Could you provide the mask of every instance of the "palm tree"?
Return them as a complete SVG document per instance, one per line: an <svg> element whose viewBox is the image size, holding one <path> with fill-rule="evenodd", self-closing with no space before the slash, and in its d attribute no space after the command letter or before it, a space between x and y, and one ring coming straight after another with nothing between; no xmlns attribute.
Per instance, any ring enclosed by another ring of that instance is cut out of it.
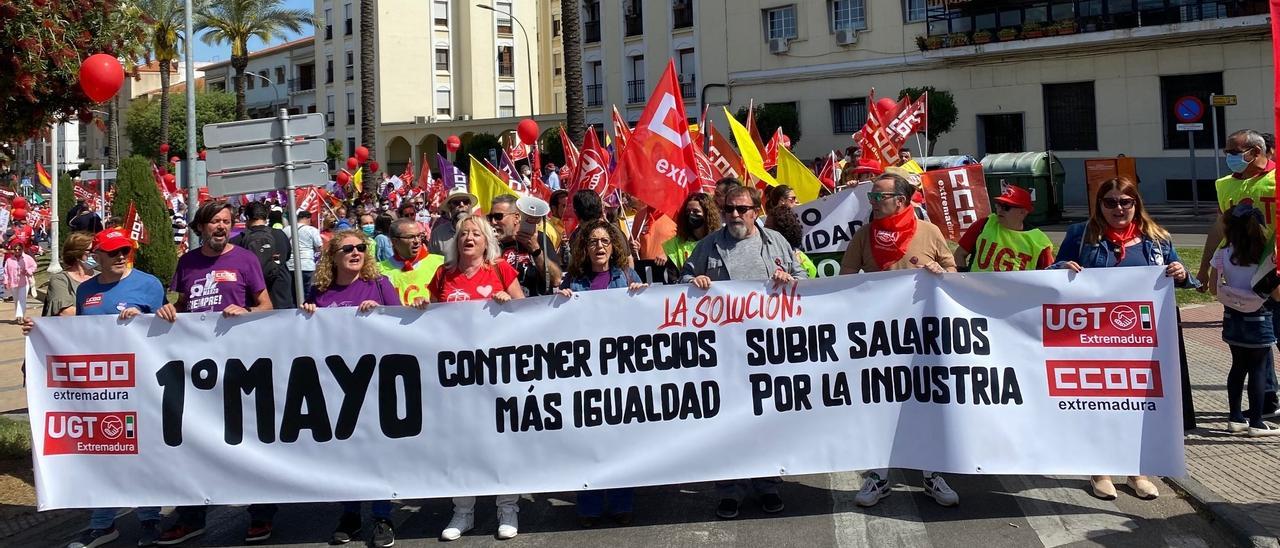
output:
<svg viewBox="0 0 1280 548"><path fill-rule="evenodd" d="M207 44L214 45L226 43L231 46L230 64L235 71L236 120L248 119L245 101L245 87L244 74L248 61L247 43L252 38L257 38L265 42L287 38L286 30L296 34L301 33L304 25L312 23L313 17L310 11L283 7L284 0L219 0L203 6L196 12L195 31L204 33L200 38Z"/></svg>
<svg viewBox="0 0 1280 548"><path fill-rule="evenodd" d="M361 100L361 133L360 140L369 150L369 159L374 160L378 148L375 142L375 26L375 13L374 0L360 0L360 28Z"/></svg>
<svg viewBox="0 0 1280 548"><path fill-rule="evenodd" d="M179 55L178 47L185 37L181 35L184 25L184 6L177 0L141 0L139 4L142 9L145 27L148 34L144 61L149 63L152 55L158 61L161 81L160 124L160 138L162 143L167 143L169 139L170 112L171 106L169 91L171 76L170 72L171 64Z"/></svg>
<svg viewBox="0 0 1280 548"><path fill-rule="evenodd" d="M560 4L563 24L562 38L565 63L566 120L568 134L574 143L582 143L584 135L585 121L582 72L582 56L580 18L580 4L578 0L562 0Z"/></svg>

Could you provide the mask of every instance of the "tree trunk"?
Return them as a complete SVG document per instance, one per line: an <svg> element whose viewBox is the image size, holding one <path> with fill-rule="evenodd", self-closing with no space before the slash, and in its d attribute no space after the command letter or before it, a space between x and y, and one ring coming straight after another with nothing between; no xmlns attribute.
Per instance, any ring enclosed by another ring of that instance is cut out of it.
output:
<svg viewBox="0 0 1280 548"><path fill-rule="evenodd" d="M247 56L236 56L232 55L231 64L235 72L235 79L234 84L236 100L235 105L235 116L237 121L248 119L245 90L246 90L245 74L248 60Z"/></svg>
<svg viewBox="0 0 1280 548"><path fill-rule="evenodd" d="M576 0L561 2L563 52L565 63L566 115L567 131L570 138L576 144L582 144L585 130L584 93L582 74L582 57L580 3Z"/></svg>
<svg viewBox="0 0 1280 548"><path fill-rule="evenodd" d="M159 122L160 126L159 138L161 143L169 143L170 108L171 108L169 93L169 88L171 79L169 70L171 61L167 59L159 59L159 65L161 84L160 118ZM167 162L167 158L162 158L162 162Z"/></svg>
<svg viewBox="0 0 1280 548"><path fill-rule="evenodd" d="M375 112L376 108L375 93L376 65L375 52L375 16L374 0L360 0L360 97L361 110L360 115L360 142L369 149L369 160L375 160L378 148L375 138Z"/></svg>
<svg viewBox="0 0 1280 548"><path fill-rule="evenodd" d="M108 158L108 167L113 169L118 167L120 155L118 103L116 98L112 98L108 105L108 121L107 128L109 147L111 152Z"/></svg>

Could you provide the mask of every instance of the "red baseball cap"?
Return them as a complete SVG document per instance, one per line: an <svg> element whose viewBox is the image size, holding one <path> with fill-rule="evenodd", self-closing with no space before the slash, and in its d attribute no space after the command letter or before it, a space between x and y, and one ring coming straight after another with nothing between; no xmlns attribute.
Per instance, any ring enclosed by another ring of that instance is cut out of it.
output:
<svg viewBox="0 0 1280 548"><path fill-rule="evenodd" d="M1010 184L1006 185L1001 195L994 200L995 202L1009 206L1025 209L1029 211L1033 209L1033 204L1031 195L1025 188Z"/></svg>
<svg viewBox="0 0 1280 548"><path fill-rule="evenodd" d="M108 252L114 251L123 248L132 248L135 244L124 230L117 228L102 231L96 234L93 241L93 249Z"/></svg>

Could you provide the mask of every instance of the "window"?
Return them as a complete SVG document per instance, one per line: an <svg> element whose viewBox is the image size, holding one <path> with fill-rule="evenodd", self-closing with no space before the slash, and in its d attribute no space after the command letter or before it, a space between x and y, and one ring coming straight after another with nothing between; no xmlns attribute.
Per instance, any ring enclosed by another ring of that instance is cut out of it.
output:
<svg viewBox="0 0 1280 548"><path fill-rule="evenodd" d="M583 43L600 43L601 37L600 4L598 0L588 0L584 2L582 13L582 17L584 28Z"/></svg>
<svg viewBox="0 0 1280 548"><path fill-rule="evenodd" d="M856 98L852 99L845 99L831 100L833 134L850 134L858 131L864 126L867 116L867 106L865 98Z"/></svg>
<svg viewBox="0 0 1280 548"><path fill-rule="evenodd" d="M448 9L449 5L448 0L435 0L434 5L434 24L440 26L448 26Z"/></svg>
<svg viewBox="0 0 1280 548"><path fill-rule="evenodd" d="M495 2L495 11L497 27L497 34L510 35L513 33L511 15L513 9L510 1L501 1Z"/></svg>
<svg viewBox="0 0 1280 548"><path fill-rule="evenodd" d="M330 128L334 125L335 113L334 99L334 95L327 95L327 124Z"/></svg>
<svg viewBox="0 0 1280 548"><path fill-rule="evenodd" d="M356 149L355 142L355 137L347 137L347 150L346 155L349 156L354 155L355 147Z"/></svg>
<svg viewBox="0 0 1280 548"><path fill-rule="evenodd" d="M926 20L926 0L904 0L904 20L908 22L918 22Z"/></svg>
<svg viewBox="0 0 1280 548"><path fill-rule="evenodd" d="M1221 72L1206 73L1172 76L1161 76L1160 81L1161 102L1160 109L1163 121L1164 149L1188 149L1188 132L1176 130L1177 121L1173 116L1173 108L1178 99L1187 96L1197 97L1205 106L1209 104L1210 93L1223 94L1223 76ZM1196 146L1206 150L1212 147L1212 124L1208 123L1211 113L1205 112L1203 121L1205 129L1193 132ZM1219 143L1225 142L1227 124L1220 124L1218 134ZM1224 112L1218 111L1219 117L1222 118Z"/></svg>
<svg viewBox="0 0 1280 548"><path fill-rule="evenodd" d="M285 84L285 70L283 66L275 68L275 76L276 84Z"/></svg>
<svg viewBox="0 0 1280 548"><path fill-rule="evenodd" d="M355 104L354 93L348 92L346 94L347 116L347 125L355 125Z"/></svg>
<svg viewBox="0 0 1280 548"><path fill-rule="evenodd" d="M552 33L553 37L559 37L561 33L561 18L558 16L554 16L552 20Z"/></svg>
<svg viewBox="0 0 1280 548"><path fill-rule="evenodd" d="M831 31L862 29L866 29L865 0L832 0L830 3Z"/></svg>
<svg viewBox="0 0 1280 548"><path fill-rule="evenodd" d="M351 4L344 4L345 30L345 35L349 36L353 34L353 27L351 11Z"/></svg>
<svg viewBox="0 0 1280 548"><path fill-rule="evenodd" d="M682 98L691 98L696 97L696 74L695 51L693 48L677 50L677 69L679 73L679 80L681 91Z"/></svg>
<svg viewBox="0 0 1280 548"><path fill-rule="evenodd" d="M332 9L325 9L324 17L325 27L325 40L331 40L332 38L333 21L332 16Z"/></svg>
<svg viewBox="0 0 1280 548"><path fill-rule="evenodd" d="M334 81L334 65L332 56L328 56L326 59L326 84L332 84Z"/></svg>
<svg viewBox="0 0 1280 548"><path fill-rule="evenodd" d="M764 11L765 27L767 39L794 39L798 37L796 17L796 7L792 5L784 7L771 9Z"/></svg>
<svg viewBox="0 0 1280 548"><path fill-rule="evenodd" d="M498 115L500 118L515 117L515 91L508 89L498 91L498 99L499 103L498 110Z"/></svg>
<svg viewBox="0 0 1280 548"><path fill-rule="evenodd" d="M1044 84L1043 89L1047 148L1053 150L1072 150L1085 151L1098 150L1094 82L1086 82L1054 84Z"/></svg>
<svg viewBox="0 0 1280 548"><path fill-rule="evenodd" d="M451 102L450 91L447 89L438 89L435 95L436 111L437 115L446 116L451 116Z"/></svg>
<svg viewBox="0 0 1280 548"><path fill-rule="evenodd" d="M345 81L352 81L354 78L354 56L353 51L349 50L345 52L346 59L345 70Z"/></svg>
<svg viewBox="0 0 1280 548"><path fill-rule="evenodd" d="M692 0L672 0L673 28L678 29L685 28L689 28L693 26L693 13Z"/></svg>
<svg viewBox="0 0 1280 548"><path fill-rule="evenodd" d="M628 103L639 103L644 102L646 91L645 80L644 57L643 55L628 57L629 67L629 72L631 79L627 81L627 99Z"/></svg>
<svg viewBox="0 0 1280 548"><path fill-rule="evenodd" d="M256 78L254 77L252 72L247 72L244 77L245 79L245 88L249 90L255 89L255 82Z"/></svg>
<svg viewBox="0 0 1280 548"><path fill-rule="evenodd" d="M624 36L637 36L643 34L643 23L642 4L641 0L623 0L624 22Z"/></svg>
<svg viewBox="0 0 1280 548"><path fill-rule="evenodd" d="M446 71L450 70L449 63L449 50L446 48L435 48L435 69L438 71Z"/></svg>
<svg viewBox="0 0 1280 548"><path fill-rule="evenodd" d="M979 157L988 154L1025 151L1023 113L1018 113L1007 114L979 115L978 119L979 143L981 147L979 151Z"/></svg>
<svg viewBox="0 0 1280 548"><path fill-rule="evenodd" d="M563 73L563 66L562 57L560 53L553 54L553 76L561 76Z"/></svg>
<svg viewBox="0 0 1280 548"><path fill-rule="evenodd" d="M498 47L498 73L499 77L514 78L514 47L507 45Z"/></svg>

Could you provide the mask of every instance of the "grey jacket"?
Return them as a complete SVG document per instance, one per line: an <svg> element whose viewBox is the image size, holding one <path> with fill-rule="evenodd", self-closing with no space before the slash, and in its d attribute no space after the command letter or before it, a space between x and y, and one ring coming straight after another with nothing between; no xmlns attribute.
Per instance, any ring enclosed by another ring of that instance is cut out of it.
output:
<svg viewBox="0 0 1280 548"><path fill-rule="evenodd" d="M713 281L730 280L768 280L779 267L798 279L807 278L806 273L795 256L794 250L782 235L775 231L757 226L756 233L750 237L763 239L759 268L744 272L730 269L725 257L728 247L735 241L724 227L710 234L699 242L685 263L681 276L681 283L690 283L695 276L706 275Z"/></svg>

